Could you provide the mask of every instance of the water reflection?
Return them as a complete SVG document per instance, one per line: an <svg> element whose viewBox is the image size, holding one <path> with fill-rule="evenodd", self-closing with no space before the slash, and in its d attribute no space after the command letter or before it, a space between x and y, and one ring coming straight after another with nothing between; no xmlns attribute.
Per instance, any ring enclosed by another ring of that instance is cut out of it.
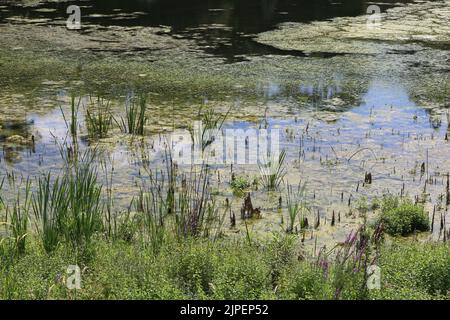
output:
<svg viewBox="0 0 450 320"><path fill-rule="evenodd" d="M35 7L25 7L15 4L8 3L8 7L0 12L0 22L11 22L11 18L21 17L37 23L52 24L64 22L67 16L66 9L68 5L77 4L82 8L82 25L114 26L169 26L173 36L194 39L207 52L224 57L228 62L232 62L245 60L245 55L260 54L279 54L302 55L302 52L280 50L254 42L251 37L258 33L273 29L277 24L284 22L307 22L328 19L340 16L353 16L365 14L367 7L372 2L364 0L355 0L339 2L328 0L248 0L244 1L236 0L133 0L129 1L113 0L89 0L85 1L45 2ZM408 0L383 0L376 3L383 9L403 3L412 2Z"/></svg>

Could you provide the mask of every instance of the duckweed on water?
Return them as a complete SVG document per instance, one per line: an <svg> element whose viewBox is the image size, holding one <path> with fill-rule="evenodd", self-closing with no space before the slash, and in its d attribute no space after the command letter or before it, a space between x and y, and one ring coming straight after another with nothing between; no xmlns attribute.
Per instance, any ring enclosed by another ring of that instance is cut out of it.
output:
<svg viewBox="0 0 450 320"><path fill-rule="evenodd" d="M58 21L51 28L41 20L28 24L26 18L10 17L7 24L0 24L0 170L0 299L449 299L450 253L445 215L448 202L448 118L445 114L449 99L447 1L427 1L396 7L383 14L381 29L366 29L366 17L344 17L307 24L283 24L278 29L255 36L255 41L279 48L278 55L249 56L227 65L222 58L205 53L193 39L173 37L167 27L131 27L84 25L84 32L72 33ZM166 133L190 132L193 141L200 141L205 151L215 138L204 131L194 137L191 122L202 119L204 128L219 132L228 129L280 129L281 157L268 157L272 166L251 165L241 166L220 165L184 166L173 160ZM82 289L73 291L66 289L67 266L78 265L82 273ZM381 267L380 288L369 288L366 281L373 266ZM85 96L101 97L84 106ZM289 55L290 49L304 50L304 55ZM393 191L393 197L381 196Z"/></svg>

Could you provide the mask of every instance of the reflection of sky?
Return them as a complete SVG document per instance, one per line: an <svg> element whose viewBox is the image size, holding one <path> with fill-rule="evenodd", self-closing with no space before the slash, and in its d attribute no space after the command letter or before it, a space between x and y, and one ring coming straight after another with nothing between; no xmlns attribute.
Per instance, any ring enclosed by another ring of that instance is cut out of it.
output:
<svg viewBox="0 0 450 320"><path fill-rule="evenodd" d="M288 150L288 159L298 158L299 137L304 136L303 147L306 151L317 150L319 157L325 159L335 157L331 147L342 156L347 156L364 145L374 148L376 152L414 160L418 158L416 137L430 137L434 135L441 137L446 133L445 119L441 128L435 129L431 126L428 113L410 100L407 91L397 82L372 81L366 94L361 97L362 103L345 111L333 113L337 120L330 122L320 120L321 111L299 110L296 116L297 120L286 118L282 119L272 118L267 119L268 129L279 128L281 135L281 147ZM26 177L50 171L57 173L62 166L58 145L53 141L55 135L61 144L68 131L60 109L56 108L44 115L30 114L28 119L33 121L29 132L37 133L35 154L29 148L17 149L21 159L14 163L4 162L5 152L0 149L0 176L12 170ZM110 144L106 143L107 164L115 168L114 184L125 189L118 195L127 198L128 185L135 185L144 164L154 168L163 163L166 138L162 135L154 135L131 142L126 138L116 139ZM230 121L225 123L223 129L258 129L261 123L242 121ZM280 87L274 82L265 88L268 96L279 94ZM293 142L286 132L287 127L297 133ZM343 172L340 178L344 181L352 172ZM301 88L306 92L314 91L313 86ZM84 108L79 113L79 121L83 122ZM179 130L175 133L187 135L187 130ZM81 147L86 148L88 143L81 140ZM305 128L309 122L310 131L305 134ZM67 104L64 108L65 115L69 115ZM433 159L438 160L439 156L434 154ZM365 154L369 160L370 154Z"/></svg>
<svg viewBox="0 0 450 320"><path fill-rule="evenodd" d="M370 85L367 93L362 98L362 104L348 112L354 117L354 121L357 119L361 124L366 123L370 123L372 128L376 128L381 129L386 128L390 128L402 130L426 129L430 127L429 122L429 117L427 113L424 109L417 107L415 103L410 99L408 94L404 87L398 83L383 82L379 81L373 81Z"/></svg>

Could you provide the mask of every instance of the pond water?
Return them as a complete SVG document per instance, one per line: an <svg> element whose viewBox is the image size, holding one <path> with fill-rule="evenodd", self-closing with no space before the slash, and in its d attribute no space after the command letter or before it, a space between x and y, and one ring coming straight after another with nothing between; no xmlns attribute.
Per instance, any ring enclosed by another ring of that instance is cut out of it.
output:
<svg viewBox="0 0 450 320"><path fill-rule="evenodd" d="M219 115L231 110L223 128L280 130L280 148L286 150L286 180L295 185L306 181L313 220L317 211L325 223L318 232L320 244L339 241L362 221L370 201L387 193L405 195L424 203L430 213L437 208L438 215L446 212L442 204L446 174L450 171L449 124L448 42L439 34L435 36L432 24L421 23L413 12L425 12L436 21L447 17L445 1L414 3L410 1L381 1L376 3L386 15L386 21L400 19L397 25L418 23L425 38L393 40L365 33L357 37L322 34L312 36L313 40L289 34L293 30L309 27L313 35L315 23L321 23L324 31L349 30L362 21L371 2L358 0L338 2L327 1L261 0L125 1L90 0L59 2L7 2L0 6L0 85L0 177L33 177L50 171L57 175L62 167L60 146L69 135L64 115L68 115L71 94L83 101L79 113L79 142L82 149L98 145L109 173L114 167L113 186L118 211L126 210L145 178L144 169L164 166L164 143L169 135L183 133L196 117L200 107L214 109ZM144 137L130 137L115 127L107 138L94 142L87 138L85 112L89 99L101 96L111 101L111 112L117 117L123 115L126 98L140 90L149 94L148 121ZM238 214L243 200L233 194L230 185L231 170L237 175L252 180L261 174L257 165L216 165L210 188L222 199L231 198L233 210ZM267 192L261 189L252 191L252 201L262 212L262 218L251 222L252 231L260 235L283 227L277 207L279 196L284 197L284 191ZM66 9L69 4L78 4L82 11L82 30L74 32L65 30ZM329 225L332 211L343 215L338 229ZM271 32L287 32L286 44L276 35ZM5 194L14 194L14 186L4 185ZM367 172L373 175L373 183L363 183ZM12 135L25 139L19 144L11 140ZM434 238L440 238L439 228L435 228ZM102 180L108 175L101 169ZM420 171L423 163L427 172Z"/></svg>
<svg viewBox="0 0 450 320"><path fill-rule="evenodd" d="M271 30L283 22L308 22L328 19L341 16L354 16L366 14L367 8L372 2L363 0L341 1L320 0L316 1L300 0L253 0L249 1L227 0L194 0L189 2L181 0L134 0L128 1L89 0L81 1L43 2L33 7L13 5L7 7L0 12L0 22L19 17L38 23L57 24L65 20L67 15L65 11L68 6L73 4L78 5L82 8L82 23L94 24L100 26L120 26L124 27L143 26L154 27L165 26L170 27L170 34L177 38L193 39L204 51L226 58L228 62L242 61L245 55L272 54L279 54L304 55L302 51L290 50L280 50L253 41L253 36L261 32ZM411 1L405 0L397 1L391 0L383 0L376 3L382 10Z"/></svg>

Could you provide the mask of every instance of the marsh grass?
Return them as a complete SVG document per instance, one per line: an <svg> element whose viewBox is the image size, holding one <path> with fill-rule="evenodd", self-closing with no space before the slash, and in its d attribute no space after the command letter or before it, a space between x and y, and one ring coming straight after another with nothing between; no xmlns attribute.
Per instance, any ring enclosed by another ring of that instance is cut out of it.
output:
<svg viewBox="0 0 450 320"><path fill-rule="evenodd" d="M13 202L11 206L6 205L6 223L10 228L11 234L15 244L16 253L20 256L25 254L26 246L26 239L28 235L28 224L30 207L31 183L29 179L26 179L24 191L18 191L16 197ZM18 189L21 187L14 183L13 187Z"/></svg>
<svg viewBox="0 0 450 320"><path fill-rule="evenodd" d="M166 229L167 209L164 201L160 201L163 199L160 190L151 188L147 193L142 190L141 189L136 210L142 210L142 217L143 227L141 235L144 245L149 246L154 253L158 253L163 245L166 234Z"/></svg>
<svg viewBox="0 0 450 320"><path fill-rule="evenodd" d="M71 135L74 140L75 141L78 134L78 124L79 126L78 118L78 114L80 105L82 100L80 96L77 104L75 101L76 99L74 94L71 95L70 114L70 118L67 118L61 106L60 107L61 112L65 123Z"/></svg>
<svg viewBox="0 0 450 320"><path fill-rule="evenodd" d="M90 104L86 110L86 115L85 119L89 137L91 139L101 139L107 137L108 133L112 126L112 115L110 111L110 102L108 101L105 102L102 98L98 97L95 103L91 98Z"/></svg>
<svg viewBox="0 0 450 320"><path fill-rule="evenodd" d="M67 189L67 199L68 203L67 208L68 212L66 220L64 224L63 232L68 242L72 243L73 246L83 247L89 244L92 237L96 232L101 230L102 224L103 211L101 199L101 192L102 188L97 182L97 169L91 161L90 155L85 155L85 157L72 168L68 170L63 178Z"/></svg>
<svg viewBox="0 0 450 320"><path fill-rule="evenodd" d="M294 192L292 185L286 184L287 193L286 196L287 207L288 217L288 226L286 230L287 233L297 233L298 229L302 229L305 225L304 218L305 220L305 213L308 209L307 204L305 199L306 193L306 183L300 183ZM298 219L298 225L295 224Z"/></svg>
<svg viewBox="0 0 450 320"><path fill-rule="evenodd" d="M95 233L101 230L103 226L103 204L101 200L101 192L102 188L97 182L97 168L94 162L97 153L88 148L84 153L79 154L71 160L65 157L65 166L61 175L52 180L51 175L44 176L37 179L37 189L32 196L32 207L35 220L37 233L41 240L46 252L53 252L62 240L71 245L73 249L86 249Z"/></svg>
<svg viewBox="0 0 450 320"><path fill-rule="evenodd" d="M280 153L278 159L274 159L273 157L267 161L265 165L259 165L259 168L261 177L261 181L264 187L269 190L273 190L277 189L283 180L286 173L286 168L284 163L286 156L286 151L283 149Z"/></svg>
<svg viewBox="0 0 450 320"><path fill-rule="evenodd" d="M195 128L192 126L187 126L190 133L193 144L201 146L201 150L205 151L207 147L213 143L217 135L222 128L224 123L232 109L233 108L229 108L227 112L223 115L215 111L211 107L204 110L200 107L197 118L201 121L201 128Z"/></svg>
<svg viewBox="0 0 450 320"><path fill-rule="evenodd" d="M209 192L209 169L207 165L202 165L199 172L195 172L195 168L192 168L190 173L182 177L182 185L177 195L177 204L175 220L176 222L176 233L179 237L198 236L203 235L207 236L209 232L210 223L217 213L217 208L215 207L215 203Z"/></svg>
<svg viewBox="0 0 450 320"><path fill-rule="evenodd" d="M2 191L3 193L3 187L5 179L6 178L2 178L1 182L0 183L0 210L2 210L4 208L5 204L4 199L3 201L3 196Z"/></svg>
<svg viewBox="0 0 450 320"><path fill-rule="evenodd" d="M113 118L123 133L135 135L144 135L144 128L146 124L148 119L146 115L145 115L147 107L147 99L145 95L140 95L137 97L132 97L126 101L125 106L125 117L120 117L120 119Z"/></svg>
<svg viewBox="0 0 450 320"><path fill-rule="evenodd" d="M64 180L60 180L58 176L52 184L50 174L37 178L38 189L32 196L32 210L34 215L35 227L37 233L40 238L45 251L49 253L56 249L61 239L64 222L66 218L67 200L67 186Z"/></svg>

